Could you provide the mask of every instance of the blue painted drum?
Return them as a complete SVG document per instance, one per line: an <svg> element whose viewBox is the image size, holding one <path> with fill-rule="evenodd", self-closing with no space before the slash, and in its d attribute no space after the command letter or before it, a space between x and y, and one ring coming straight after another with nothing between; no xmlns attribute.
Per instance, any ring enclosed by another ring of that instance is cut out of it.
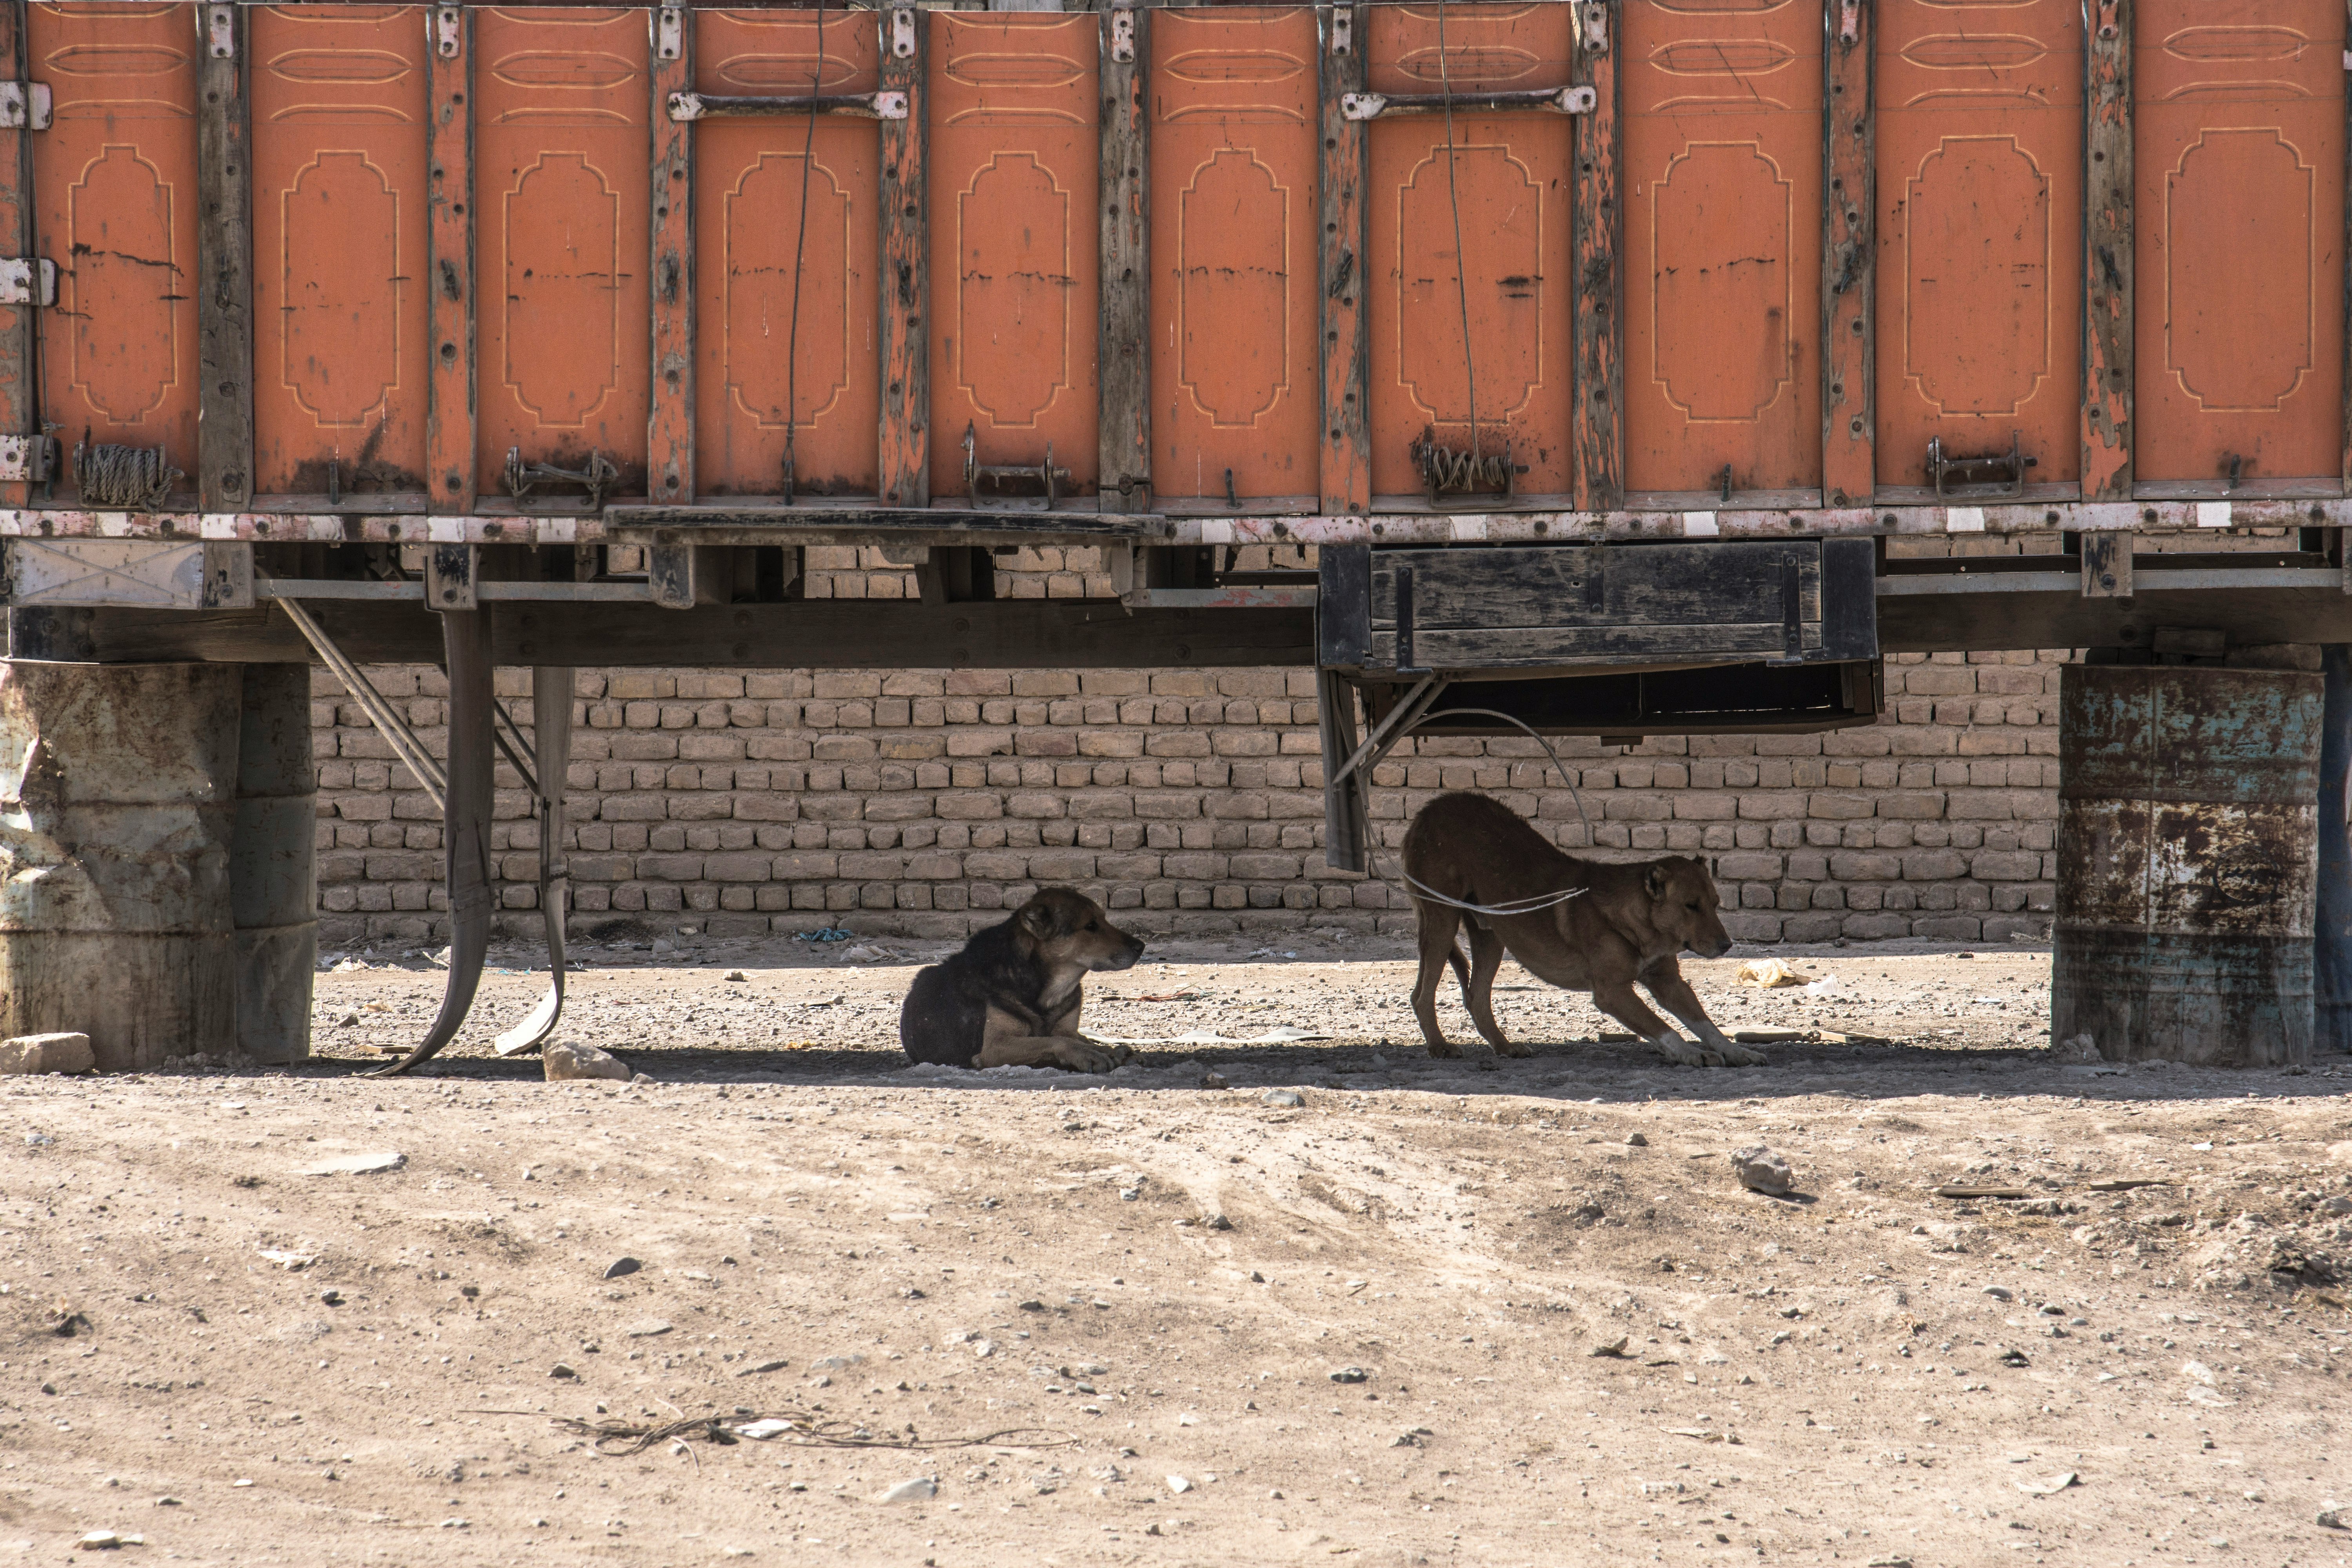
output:
<svg viewBox="0 0 2352 1568"><path fill-rule="evenodd" d="M2322 683L2319 674L2200 667L2069 667L2061 682L2061 793L2053 984L2053 1040L2063 1043L2087 1033L2106 1059L2164 1059L2213 1067L2304 1063L2311 1058Z"/></svg>

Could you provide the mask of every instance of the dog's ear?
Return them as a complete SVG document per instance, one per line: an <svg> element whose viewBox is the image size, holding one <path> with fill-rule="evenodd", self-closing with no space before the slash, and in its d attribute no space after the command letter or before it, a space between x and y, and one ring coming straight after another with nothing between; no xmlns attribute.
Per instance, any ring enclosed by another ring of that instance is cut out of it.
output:
<svg viewBox="0 0 2352 1568"><path fill-rule="evenodd" d="M1643 889L1646 895L1654 900L1663 896L1668 885L1669 874L1666 867L1662 864L1654 864L1648 868L1643 880Z"/></svg>
<svg viewBox="0 0 2352 1568"><path fill-rule="evenodd" d="M1031 900L1017 912L1016 919L1023 929L1035 940L1048 940L1056 934L1057 922L1055 909L1042 900Z"/></svg>

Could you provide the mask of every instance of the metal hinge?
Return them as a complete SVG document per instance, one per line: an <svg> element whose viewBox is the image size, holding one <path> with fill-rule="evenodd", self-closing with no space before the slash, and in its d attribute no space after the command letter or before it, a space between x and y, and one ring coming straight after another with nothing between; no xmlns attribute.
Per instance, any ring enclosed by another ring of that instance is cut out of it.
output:
<svg viewBox="0 0 2352 1568"><path fill-rule="evenodd" d="M459 57L463 34L462 6L455 5L438 5L434 9L432 28L436 54L442 58L452 59Z"/></svg>
<svg viewBox="0 0 2352 1568"><path fill-rule="evenodd" d="M43 482L51 477L57 445L55 437L45 434L27 435L0 435L0 481Z"/></svg>
<svg viewBox="0 0 2352 1568"><path fill-rule="evenodd" d="M52 95L49 84L37 82L0 82L0 129L27 129L37 131L49 129L52 118Z"/></svg>
<svg viewBox="0 0 2352 1568"><path fill-rule="evenodd" d="M655 50L656 59L667 61L678 60L683 58L684 7L675 5L667 5L659 7L656 15Z"/></svg>
<svg viewBox="0 0 2352 1568"><path fill-rule="evenodd" d="M0 258L0 304L30 305L40 307L54 306L56 298L57 270L54 262L47 258Z"/></svg>
<svg viewBox="0 0 2352 1568"><path fill-rule="evenodd" d="M1861 0L1840 0L1839 16L1839 38L1841 42L1851 45L1859 42Z"/></svg>
<svg viewBox="0 0 2352 1568"><path fill-rule="evenodd" d="M1353 5L1345 4L1332 5L1330 12L1329 53L1335 57L1345 57L1352 54L1352 35Z"/></svg>
<svg viewBox="0 0 2352 1568"><path fill-rule="evenodd" d="M674 92L667 97L667 113L671 121L681 122L720 118L754 118L783 115L835 114L875 120L907 120L909 116L909 94L895 89L865 94L755 97L707 95L696 92Z"/></svg>
<svg viewBox="0 0 2352 1568"><path fill-rule="evenodd" d="M2120 37L2119 10L2121 0L2097 0L2095 31L2099 39L2112 41Z"/></svg>
<svg viewBox="0 0 2352 1568"><path fill-rule="evenodd" d="M913 6L893 6L889 14L890 48L895 58L913 58L917 52L917 12Z"/></svg>
<svg viewBox="0 0 2352 1568"><path fill-rule="evenodd" d="M1131 64L1136 60L1136 31L1134 11L1127 5L1118 5L1112 10L1110 20L1111 57L1114 63Z"/></svg>
<svg viewBox="0 0 2352 1568"><path fill-rule="evenodd" d="M1608 7L1605 0L1583 0L1580 9L1582 47L1589 54L1605 54L1608 50Z"/></svg>
<svg viewBox="0 0 2352 1568"><path fill-rule="evenodd" d="M213 59L232 59L236 58L236 5L215 3L204 5L202 25L207 54Z"/></svg>

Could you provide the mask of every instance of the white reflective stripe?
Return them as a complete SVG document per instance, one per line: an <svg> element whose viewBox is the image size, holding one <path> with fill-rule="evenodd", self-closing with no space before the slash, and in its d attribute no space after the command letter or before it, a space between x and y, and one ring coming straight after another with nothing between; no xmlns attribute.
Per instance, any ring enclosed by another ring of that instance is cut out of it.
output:
<svg viewBox="0 0 2352 1568"><path fill-rule="evenodd" d="M1203 519L1201 524L1201 536L1202 543L1213 544L1231 543L1233 540L1233 526L1230 520L1219 519Z"/></svg>
<svg viewBox="0 0 2352 1568"><path fill-rule="evenodd" d="M1687 511L1682 514L1683 533L1686 537L1718 537L1720 532L1717 514L1713 511Z"/></svg>
<svg viewBox="0 0 2352 1568"><path fill-rule="evenodd" d="M1451 520L1451 535L1454 541L1472 542L1484 541L1487 536L1487 519L1484 516L1460 516Z"/></svg>
<svg viewBox="0 0 2352 1568"><path fill-rule="evenodd" d="M2195 522L2199 528L2226 528L2231 525L2232 504L2227 500L2216 501L2200 501L2195 504Z"/></svg>
<svg viewBox="0 0 2352 1568"><path fill-rule="evenodd" d="M1953 507L1946 510L1946 528L1948 532L1982 532L1985 526L1983 508Z"/></svg>

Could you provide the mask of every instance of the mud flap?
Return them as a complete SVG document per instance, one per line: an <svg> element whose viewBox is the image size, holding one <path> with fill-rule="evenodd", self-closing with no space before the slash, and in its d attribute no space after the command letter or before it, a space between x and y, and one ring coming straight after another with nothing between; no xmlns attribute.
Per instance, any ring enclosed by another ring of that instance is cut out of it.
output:
<svg viewBox="0 0 2352 1568"><path fill-rule="evenodd" d="M538 903L542 913L550 968L550 988L525 1019L496 1038L493 1048L503 1058L537 1050L552 1032L562 1015L566 975L565 926L568 900L568 858L563 849L563 796L571 753L573 673L570 667L536 667L533 673L533 699L536 803L540 831Z"/></svg>

